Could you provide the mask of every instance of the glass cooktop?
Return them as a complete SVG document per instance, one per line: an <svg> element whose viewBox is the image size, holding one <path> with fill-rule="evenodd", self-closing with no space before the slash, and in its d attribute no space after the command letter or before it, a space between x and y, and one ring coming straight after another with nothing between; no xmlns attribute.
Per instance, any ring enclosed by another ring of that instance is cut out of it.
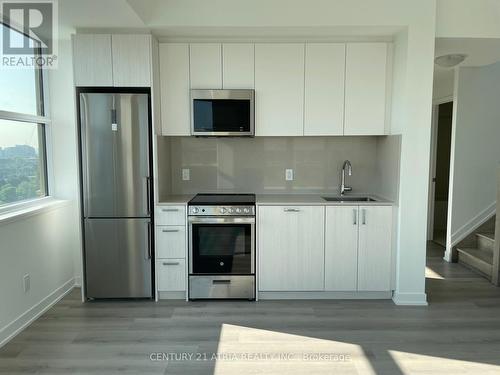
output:
<svg viewBox="0 0 500 375"><path fill-rule="evenodd" d="M197 194L194 198L189 201L190 205L255 205L255 194Z"/></svg>

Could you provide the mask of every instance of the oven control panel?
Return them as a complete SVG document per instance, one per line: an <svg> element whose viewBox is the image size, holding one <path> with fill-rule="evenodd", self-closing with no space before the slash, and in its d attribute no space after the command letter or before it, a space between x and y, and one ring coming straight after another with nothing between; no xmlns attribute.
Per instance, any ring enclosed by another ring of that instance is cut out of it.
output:
<svg viewBox="0 0 500 375"><path fill-rule="evenodd" d="M194 205L189 207L188 214L192 216L255 216L255 206L251 205L235 206L216 206L202 205L198 206Z"/></svg>

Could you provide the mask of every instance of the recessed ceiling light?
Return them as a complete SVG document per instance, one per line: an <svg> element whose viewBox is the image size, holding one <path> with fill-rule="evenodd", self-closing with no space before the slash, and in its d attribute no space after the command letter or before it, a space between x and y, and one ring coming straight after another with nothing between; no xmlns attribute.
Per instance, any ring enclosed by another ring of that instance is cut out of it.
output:
<svg viewBox="0 0 500 375"><path fill-rule="evenodd" d="M436 64L442 67L448 68L456 66L461 63L466 59L467 55L465 54L449 54L441 56L435 58L435 64Z"/></svg>

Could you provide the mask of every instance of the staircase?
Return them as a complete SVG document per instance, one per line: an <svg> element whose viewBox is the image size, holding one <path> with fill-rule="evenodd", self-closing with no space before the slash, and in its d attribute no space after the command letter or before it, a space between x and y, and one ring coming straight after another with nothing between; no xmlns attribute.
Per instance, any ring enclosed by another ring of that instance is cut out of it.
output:
<svg viewBox="0 0 500 375"><path fill-rule="evenodd" d="M474 233L473 237L467 241L462 242L456 249L458 253L458 262L484 276L491 281L493 274L493 257L495 241L495 234L492 232L479 232Z"/></svg>

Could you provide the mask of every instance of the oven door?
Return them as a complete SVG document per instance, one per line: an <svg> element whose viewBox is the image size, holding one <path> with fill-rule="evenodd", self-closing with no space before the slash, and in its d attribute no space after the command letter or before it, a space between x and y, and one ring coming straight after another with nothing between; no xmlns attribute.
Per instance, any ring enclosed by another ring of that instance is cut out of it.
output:
<svg viewBox="0 0 500 375"><path fill-rule="evenodd" d="M190 274L235 275L247 275L254 274L255 270L255 217L189 217L189 224Z"/></svg>

